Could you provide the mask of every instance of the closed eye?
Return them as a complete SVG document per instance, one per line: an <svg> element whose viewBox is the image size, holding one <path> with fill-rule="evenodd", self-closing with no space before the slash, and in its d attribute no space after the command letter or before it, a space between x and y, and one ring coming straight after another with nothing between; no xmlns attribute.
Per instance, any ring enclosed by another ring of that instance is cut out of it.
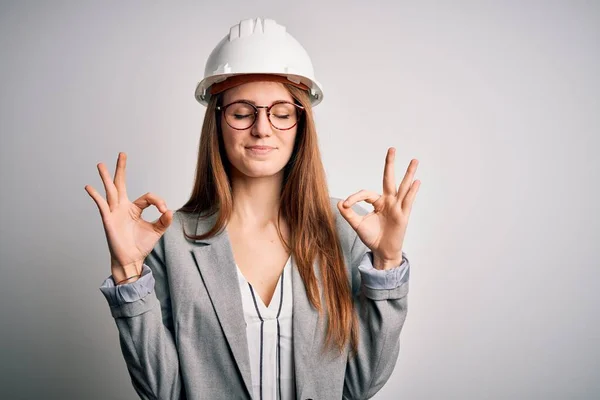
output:
<svg viewBox="0 0 600 400"><path fill-rule="evenodd" d="M237 119L241 119L248 118L252 116L252 114L234 114L234 117Z"/></svg>

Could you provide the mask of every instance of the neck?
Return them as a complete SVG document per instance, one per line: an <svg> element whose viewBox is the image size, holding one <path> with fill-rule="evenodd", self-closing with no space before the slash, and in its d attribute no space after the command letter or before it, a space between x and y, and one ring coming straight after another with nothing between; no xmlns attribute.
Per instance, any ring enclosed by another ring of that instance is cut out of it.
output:
<svg viewBox="0 0 600 400"><path fill-rule="evenodd" d="M280 195L282 187L283 175L283 171L273 176L255 178L244 176L237 174L232 174L233 210L229 223L240 227L255 228L264 228L270 225L277 224L277 218L280 206Z"/></svg>

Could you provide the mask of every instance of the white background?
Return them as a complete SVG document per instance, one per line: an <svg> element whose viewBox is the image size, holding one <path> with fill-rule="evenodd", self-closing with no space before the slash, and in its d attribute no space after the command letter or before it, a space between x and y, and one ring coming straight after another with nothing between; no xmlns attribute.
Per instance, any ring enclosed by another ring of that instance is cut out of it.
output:
<svg viewBox="0 0 600 400"><path fill-rule="evenodd" d="M331 196L346 197L362 188L381 192L386 148L397 147L396 174L398 185L412 157L421 161L415 178L423 181L412 211L404 248L412 265L408 315L401 337L401 350L395 371L376 399L588 399L600 397L600 272L598 203L600 132L600 1L283 2L223 1L155 4L151 2L1 2L0 7L0 256L0 398L13 399L136 399L119 347L116 327L98 286L110 273L108 251L98 209L83 187L89 184L104 193L95 164L105 162L112 175L119 150L128 153L128 192L133 199L150 190L165 198L170 209L180 208L191 192L204 108L192 96L210 51L232 26L244 18L269 17L286 26L312 56L317 78L324 86L324 101L314 109ZM149 220L159 216L154 208L144 216Z"/></svg>

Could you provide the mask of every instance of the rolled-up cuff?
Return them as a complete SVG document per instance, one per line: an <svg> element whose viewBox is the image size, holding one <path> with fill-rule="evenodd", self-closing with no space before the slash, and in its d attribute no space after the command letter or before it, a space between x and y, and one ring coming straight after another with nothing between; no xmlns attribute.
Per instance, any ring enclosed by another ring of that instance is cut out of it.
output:
<svg viewBox="0 0 600 400"><path fill-rule="evenodd" d="M410 264L404 252L402 252L402 262L399 266L386 270L380 270L373 267L373 255L371 251L367 251L363 257L358 267L361 275L361 280L366 287L372 289L393 289L398 287L403 283L408 281Z"/></svg>
<svg viewBox="0 0 600 400"><path fill-rule="evenodd" d="M131 303L141 299L153 291L155 282L151 269L144 263L141 276L135 281L127 284L115 285L112 275L105 279L99 289L105 297L110 307L118 307L126 303Z"/></svg>

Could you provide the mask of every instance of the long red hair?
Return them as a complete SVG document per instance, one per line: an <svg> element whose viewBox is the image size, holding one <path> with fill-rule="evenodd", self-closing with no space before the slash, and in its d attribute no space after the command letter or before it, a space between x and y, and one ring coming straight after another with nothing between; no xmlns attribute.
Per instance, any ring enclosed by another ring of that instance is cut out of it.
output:
<svg viewBox="0 0 600 400"><path fill-rule="evenodd" d="M322 278L326 310L328 317L325 345L334 347L341 353L350 340L352 354L357 351L358 335L358 322L354 310L350 283L339 239L337 235L325 173L320 154L311 103L307 92L288 84L284 84L296 102L304 107L303 115L299 122L293 153L284 171L278 219L282 218L290 225L290 243L285 242L278 225L277 230L283 244L293 257L305 286L310 303L323 315L325 311L321 304L319 290L313 267L314 260L318 259ZM190 239L204 239L220 232L226 225L232 213L233 204L229 163L225 152L219 120L216 113L216 106L221 104L222 94L211 97L205 114L200 140L195 180L190 198L178 211L211 215L218 212L216 222L212 229L200 236L183 234Z"/></svg>

